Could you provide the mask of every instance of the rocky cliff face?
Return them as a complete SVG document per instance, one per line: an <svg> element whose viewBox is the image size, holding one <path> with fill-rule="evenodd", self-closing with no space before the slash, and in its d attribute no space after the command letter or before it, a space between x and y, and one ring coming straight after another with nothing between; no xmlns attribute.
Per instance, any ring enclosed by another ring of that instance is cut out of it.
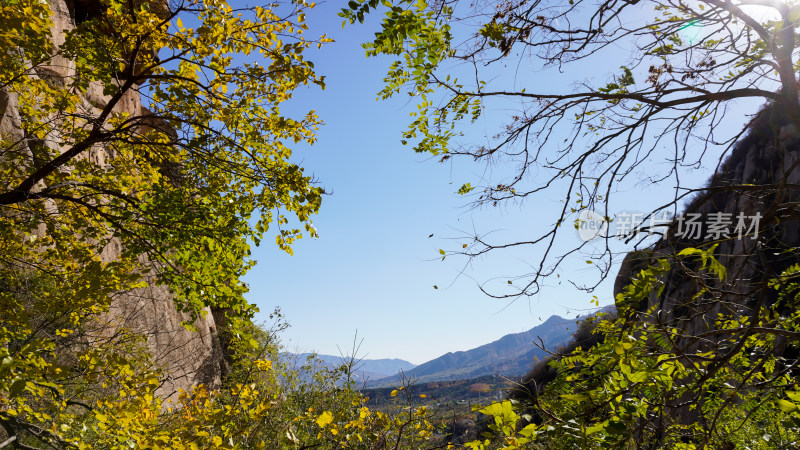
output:
<svg viewBox="0 0 800 450"><path fill-rule="evenodd" d="M156 394L166 398L173 397L178 389L186 389L195 384L217 385L225 368L225 364L217 334L218 326L211 311L206 308L205 315L193 324L198 331L190 331L181 324L189 317L177 311L169 291L165 286L157 286L151 276L146 287L116 294L109 311L102 320L108 327L106 333L113 333L114 329L122 327L144 336L158 366L164 368L166 376ZM102 11L98 2L90 0L48 0L53 16L53 42L56 48L63 43L67 32L75 28L76 24ZM36 164L36 145L46 145L57 152L57 139L46 139L37 143L25 141L16 97L0 88L0 134L22 143L33 168ZM55 57L50 64L36 68L36 74L55 83L75 76L74 65L67 59ZM103 86L92 82L80 105L92 114L97 114L107 103L108 99L103 93ZM133 117L149 115L138 95L131 90L116 107L114 111L126 113ZM111 239L102 251L101 257L104 262L112 261L119 256L121 250L119 240ZM84 156L102 167L106 152L104 146L96 145ZM40 233L47 233L42 227Z"/></svg>
<svg viewBox="0 0 800 450"><path fill-rule="evenodd" d="M695 336L710 329L719 313L747 315L760 306L769 306L777 300L777 293L766 285L791 265L800 262L800 231L798 227L800 191L800 136L779 110L768 106L751 123L748 136L740 141L709 182L708 187L688 203L682 216L671 225L668 234L648 249L631 252L625 259L615 283L615 296L643 268L662 258L672 262L672 267L663 280L664 291L635 306L641 312L653 309L655 321L679 328L688 336ZM715 256L728 271L724 281L700 272L700 263L676 258L677 253L688 247L706 248L717 243ZM712 288L701 294L703 287Z"/></svg>
<svg viewBox="0 0 800 450"><path fill-rule="evenodd" d="M800 262L800 156L800 135L779 110L767 106L750 125L748 135L737 144L705 188L690 201L662 238L650 247L630 252L625 258L615 282L614 295L619 294L640 271L662 259L670 261L670 269L659 278L664 290L652 293L638 304L620 311L625 317L649 322L670 330L678 353L691 354L698 350L712 350L719 355L727 353L725 334L714 331L719 314L749 316L763 306L772 306L778 299L777 291L768 284L790 266ZM520 386L510 393L510 398L527 401L543 391L546 384L556 378L556 370L543 361L524 377ZM714 255L728 271L723 280L703 269L699 258L677 257L680 251L687 248L710 248L716 244ZM594 346L603 339L602 335L591 333L592 323L583 325L570 345L561 354L567 354L579 346L585 349ZM783 357L788 365L798 357L785 337L777 336L774 352ZM696 422L698 413L687 401L673 410L675 416L687 423ZM538 411L534 408L528 411L535 417Z"/></svg>

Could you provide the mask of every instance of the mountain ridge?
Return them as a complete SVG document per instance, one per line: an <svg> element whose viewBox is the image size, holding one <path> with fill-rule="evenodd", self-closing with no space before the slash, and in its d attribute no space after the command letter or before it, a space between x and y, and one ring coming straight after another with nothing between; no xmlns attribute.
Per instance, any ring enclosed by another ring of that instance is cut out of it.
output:
<svg viewBox="0 0 800 450"><path fill-rule="evenodd" d="M354 380L361 381L371 379L391 377L401 371L410 370L418 366L410 362L399 358L360 359L356 358L352 373ZM349 357L312 353L290 353L288 352L283 355L298 361L304 361L311 356L328 368L332 369L349 363Z"/></svg>
<svg viewBox="0 0 800 450"><path fill-rule="evenodd" d="M577 327L576 322L596 313L597 312L570 319L556 315L551 316L542 323L526 331L509 334L489 343L464 351L450 352L419 365L404 373L367 381L367 387L376 387L400 384L405 377L417 382L448 381L475 378L486 375L499 375L513 377L524 375L532 367L536 360L546 358L549 354L539 346L551 351L568 343ZM607 307L598 311L605 311Z"/></svg>

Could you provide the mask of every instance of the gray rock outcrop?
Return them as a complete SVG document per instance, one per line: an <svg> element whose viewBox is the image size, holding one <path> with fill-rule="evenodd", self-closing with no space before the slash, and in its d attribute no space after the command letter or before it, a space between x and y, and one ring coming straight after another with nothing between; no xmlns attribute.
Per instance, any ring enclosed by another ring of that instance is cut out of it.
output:
<svg viewBox="0 0 800 450"><path fill-rule="evenodd" d="M686 205L682 219L674 222L665 236L648 249L632 252L625 258L615 284L615 295L643 268L662 258L671 262L672 267L663 279L664 289L660 295L652 294L647 301L634 307L642 312L653 309L657 322L675 327L691 338L709 330L720 313L748 315L761 306L771 306L777 299L777 292L767 286L768 281L778 276L791 265L800 262L800 206L800 137L794 128L775 107L766 107L751 123L748 135L737 144L703 191L698 194ZM700 271L700 262L689 258L676 259L676 254L687 247L708 248L716 243L715 257L728 271L723 281ZM690 230L690 219L699 225ZM728 231L721 234L715 228Z"/></svg>

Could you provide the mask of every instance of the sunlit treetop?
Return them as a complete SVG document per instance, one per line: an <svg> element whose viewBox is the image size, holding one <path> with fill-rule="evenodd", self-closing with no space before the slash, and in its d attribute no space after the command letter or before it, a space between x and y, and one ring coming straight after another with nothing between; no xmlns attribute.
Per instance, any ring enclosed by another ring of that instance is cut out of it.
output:
<svg viewBox="0 0 800 450"><path fill-rule="evenodd" d="M136 1L104 0L88 6L79 3L70 12L78 26L55 31L49 4L36 0L9 0L0 7L0 46L13 50L0 54L0 89L19 106L6 114L0 163L0 211L4 240L45 227L45 239L52 239L55 232L63 233L65 249L118 239L123 250L121 258L170 286L183 308L196 315L205 304L231 307L246 315L252 312L241 295L247 290L239 279L251 265L249 242L259 243L271 225L277 246L291 254L291 244L303 235L317 236L310 217L319 210L323 189L291 159L291 145L300 142L313 143L320 120L313 110L296 118L283 115L281 105L292 98L293 91L304 86L324 87L324 80L304 56L305 49L330 41L323 37L306 38L305 11L314 6L302 0L262 7L243 7L222 0ZM35 263L19 257L35 267L63 266L63 261L43 261L32 255L43 247L27 249ZM88 256L98 258L102 245ZM151 262L140 266L143 254Z"/></svg>

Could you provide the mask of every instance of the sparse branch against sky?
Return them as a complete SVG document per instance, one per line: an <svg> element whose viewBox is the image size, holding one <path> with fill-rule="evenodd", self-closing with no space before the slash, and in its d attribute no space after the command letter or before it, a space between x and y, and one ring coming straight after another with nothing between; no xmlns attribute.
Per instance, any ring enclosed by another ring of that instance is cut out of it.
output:
<svg viewBox="0 0 800 450"><path fill-rule="evenodd" d="M663 22L664 35L655 42L641 43L648 26L634 22L658 16L652 1L622 6L614 14L578 2L568 9L559 5L546 10L554 19L541 26L532 10L506 13L500 33L467 34L492 21L493 15L470 14L451 22L460 58L448 58L419 88L441 87L437 94L427 94L428 107L422 112L405 96L376 104L374 95L384 89L385 67L398 57L392 55L365 60L358 44L373 40L382 18L377 14L366 14L366 26L345 28L331 35L337 41L315 60L319 72L328 74L325 95L297 95L296 102L311 101L324 121L315 150L303 154L303 162L332 194L316 223L321 239L297 244L295 258L263 255L249 280L253 291L249 298L265 310L281 304L293 326L285 335L301 349L337 354L337 344L350 342L357 328L368 357L404 357L418 363L448 351L463 350L533 326L550 315L589 309L593 294L604 304L614 303L609 282L599 284L591 295L574 287L593 288L603 275L611 272L630 246L616 239L583 244L571 226L580 208L592 208L609 217L621 211L677 210L690 190L701 187L766 98L777 97L779 79L772 71L777 59L757 45L758 34L709 6L691 8L705 23L689 18ZM473 122L469 109L446 146L415 156L397 141L415 142L412 135L401 136L411 113L428 113L431 134L449 132L436 110L463 106L475 99L482 114ZM308 17L312 27L341 22L335 15L341 5L325 4ZM724 68L746 53L756 55L731 78L718 79ZM659 46L676 45L669 39L681 39L683 53L656 54ZM582 36L584 49L553 37L557 33ZM532 295L527 301L490 301L480 290L512 300L522 294ZM600 24L626 25L610 37L599 32ZM570 12L580 12L589 25L563 19ZM319 282L309 285L301 281L311 271ZM534 27L526 34L506 27ZM719 45L705 48L709 39L719 41ZM454 194L469 183L465 196ZM441 262L439 249L445 249L448 256ZM320 331L331 339L317 340ZM418 332L408 333L410 322Z"/></svg>

